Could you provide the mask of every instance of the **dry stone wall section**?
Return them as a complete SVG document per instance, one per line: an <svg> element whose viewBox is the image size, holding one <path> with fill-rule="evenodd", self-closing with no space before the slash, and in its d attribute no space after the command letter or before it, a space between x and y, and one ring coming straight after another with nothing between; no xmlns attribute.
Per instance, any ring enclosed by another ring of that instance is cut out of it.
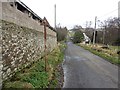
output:
<svg viewBox="0 0 120 90"><path fill-rule="evenodd" d="M7 79L7 77L11 77L13 72L14 73L17 70L21 69L24 66L26 66L31 63L37 60L44 55L44 34L38 31L34 30L24 27L19 26L15 24L4 21L2 21L2 57L3 65L1 64L3 67L2 72L3 70L3 79ZM47 40L46 44L47 48L47 52L49 52L53 50L56 46L56 38L55 36L47 35Z"/></svg>
<svg viewBox="0 0 120 90"><path fill-rule="evenodd" d="M0 7L2 8L1 13L2 13L2 17L0 19L0 56L0 77L1 75L0 81L5 80L15 74L16 71L20 70L24 67L36 61L45 54L44 51L44 30L44 26L42 25L37 21L29 17L24 13L10 6L9 3L0 3ZM48 27L46 28L47 34L47 41L46 39L47 52L49 52L53 50L56 46L57 44L56 33ZM1 85L1 81L0 83Z"/></svg>

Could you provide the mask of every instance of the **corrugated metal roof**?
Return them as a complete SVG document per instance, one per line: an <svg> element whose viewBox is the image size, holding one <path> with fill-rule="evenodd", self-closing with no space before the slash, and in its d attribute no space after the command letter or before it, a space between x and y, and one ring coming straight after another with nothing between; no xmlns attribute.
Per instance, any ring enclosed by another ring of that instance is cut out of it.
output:
<svg viewBox="0 0 120 90"><path fill-rule="evenodd" d="M22 2L19 0L15 0L15 2L17 2L25 8L35 16L40 20L42 21L44 20L42 19L35 13L27 6ZM44 19L46 19L47 23L49 24L48 27L54 31L55 31L53 27L51 27L49 23L45 17Z"/></svg>
<svg viewBox="0 0 120 90"><path fill-rule="evenodd" d="M27 6L22 2L19 0L15 0L15 2L17 2L25 8L35 16L39 19L42 20L39 16L35 13Z"/></svg>

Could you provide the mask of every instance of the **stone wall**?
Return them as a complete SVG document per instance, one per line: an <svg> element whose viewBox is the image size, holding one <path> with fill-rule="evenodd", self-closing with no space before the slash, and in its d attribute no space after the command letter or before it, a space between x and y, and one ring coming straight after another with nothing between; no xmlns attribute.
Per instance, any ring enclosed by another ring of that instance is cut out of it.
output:
<svg viewBox="0 0 120 90"><path fill-rule="evenodd" d="M0 21L0 90L1 90L2 86L2 66L3 68L2 59L2 22ZM2 3L0 3L0 20L2 18L2 12L1 14L2 10Z"/></svg>
<svg viewBox="0 0 120 90"><path fill-rule="evenodd" d="M44 55L44 34L42 32L31 29L24 27L19 26L13 23L5 22L7 21L2 21L2 55L3 67L2 71L3 69L3 79L7 79L5 78L12 76L12 72L13 74L16 70L21 68L21 66L26 66L30 63L34 61L39 60L37 59ZM56 38L55 36L47 35L47 43L46 41L47 48L47 52L50 52L56 45ZM47 30L49 30L48 28Z"/></svg>
<svg viewBox="0 0 120 90"><path fill-rule="evenodd" d="M3 80L6 80L7 78L13 76L16 71L20 70L24 67L28 65L33 62L34 62L44 55L44 29L43 25L42 25L38 22L34 20L33 19L28 17L25 13L21 12L18 10L10 6L9 3L2 3L2 17L0 21L0 24L2 28L0 28L0 34L1 32L0 41L0 62L0 75L1 75ZM52 51L56 46L57 44L56 34L54 31L47 27L46 29L47 33L47 37L46 41L47 51L48 52ZM1 78L0 79L2 82Z"/></svg>

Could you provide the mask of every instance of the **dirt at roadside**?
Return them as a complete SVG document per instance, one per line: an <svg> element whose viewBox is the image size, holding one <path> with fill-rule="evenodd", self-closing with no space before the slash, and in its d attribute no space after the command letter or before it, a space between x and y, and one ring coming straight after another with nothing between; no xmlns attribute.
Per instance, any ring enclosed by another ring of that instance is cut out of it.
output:
<svg viewBox="0 0 120 90"><path fill-rule="evenodd" d="M58 65L58 67L56 69L58 70L59 74L58 78L57 76L58 84L56 87L57 88L62 88L63 87L64 79L64 74L62 66L62 64Z"/></svg>

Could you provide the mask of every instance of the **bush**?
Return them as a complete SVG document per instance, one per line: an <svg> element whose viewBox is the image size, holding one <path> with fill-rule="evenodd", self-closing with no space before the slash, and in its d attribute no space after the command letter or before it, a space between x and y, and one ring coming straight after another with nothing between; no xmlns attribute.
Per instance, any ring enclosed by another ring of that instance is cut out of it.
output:
<svg viewBox="0 0 120 90"><path fill-rule="evenodd" d="M78 43L82 42L83 38L84 37L82 32L80 31L76 31L73 38L73 43Z"/></svg>

